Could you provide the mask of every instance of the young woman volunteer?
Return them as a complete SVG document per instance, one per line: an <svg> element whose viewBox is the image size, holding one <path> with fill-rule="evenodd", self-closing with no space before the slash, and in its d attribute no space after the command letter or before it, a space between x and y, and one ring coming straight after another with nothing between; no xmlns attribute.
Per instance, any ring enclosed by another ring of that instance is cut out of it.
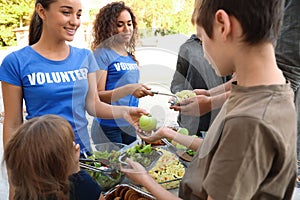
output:
<svg viewBox="0 0 300 200"><path fill-rule="evenodd" d="M9 139L17 128L23 123L23 101L24 99L27 112L26 120L47 114L56 114L61 116L68 120L72 126L75 134L75 141L80 145L81 150L86 149L90 146L90 139L87 128L88 122L86 116L86 111L91 115L103 118L124 118L132 124L138 121L141 114L146 112L142 109L134 107L120 106L112 106L100 101L97 92L96 70L98 70L98 66L91 51L74 47L67 44L68 41L72 41L76 32L80 25L80 19L82 11L81 0L36 0L35 9L31 20L29 32L29 45L8 55L4 60L0 68L0 79L2 82L2 88L5 114L4 125L4 145Z"/></svg>
<svg viewBox="0 0 300 200"><path fill-rule="evenodd" d="M112 105L124 105L133 107L137 107L139 102L138 98L139 98L149 95L153 96L153 94L147 86L139 83L140 73L139 75L138 63L135 54L135 43L137 36L137 24L135 16L130 8L123 3L125 2L112 2L100 9L94 22L93 33L94 39L92 43L92 48L101 73L98 82L98 93L101 100ZM129 144L136 140L135 128L123 119L114 119L110 120L101 118L95 118L92 125L91 135L94 143L101 143L109 141L121 143Z"/></svg>

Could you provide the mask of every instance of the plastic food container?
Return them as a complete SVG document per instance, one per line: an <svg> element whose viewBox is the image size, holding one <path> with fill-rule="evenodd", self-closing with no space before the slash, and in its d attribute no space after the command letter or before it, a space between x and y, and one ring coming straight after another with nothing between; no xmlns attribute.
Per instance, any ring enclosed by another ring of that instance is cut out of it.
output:
<svg viewBox="0 0 300 200"><path fill-rule="evenodd" d="M91 155L84 159L80 159L80 164L81 168L87 171L101 187L102 187L103 191L107 191L116 185L122 182L126 175L120 171L120 167L119 156L121 155L122 151L127 145L122 144L118 143L104 143L102 144L96 144L92 146L92 150Z"/></svg>
<svg viewBox="0 0 300 200"><path fill-rule="evenodd" d="M156 163L161 156L163 154L155 149L157 148L149 147L152 145L146 145L136 144L136 146L126 149L128 150L132 150L133 148L133 152L131 151L127 151L123 152L119 158L119 160L123 167L127 167L126 158L130 158L132 160L138 162L143 166L145 167L147 171L151 169ZM138 147L139 148L143 147L147 147L149 148L149 152L143 153L145 152L139 152L136 150L134 150L134 147ZM142 147L139 147L140 146Z"/></svg>
<svg viewBox="0 0 300 200"><path fill-rule="evenodd" d="M183 176L184 175L186 166L179 159L177 155L172 152L166 147L158 147L157 150L162 152L162 156L161 156L153 167L148 172L155 180L157 182L163 187L168 190L178 188Z"/></svg>

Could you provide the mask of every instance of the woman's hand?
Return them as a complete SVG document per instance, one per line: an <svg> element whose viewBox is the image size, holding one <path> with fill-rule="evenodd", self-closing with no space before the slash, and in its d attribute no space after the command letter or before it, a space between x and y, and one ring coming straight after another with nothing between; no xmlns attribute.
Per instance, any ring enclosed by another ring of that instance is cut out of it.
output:
<svg viewBox="0 0 300 200"><path fill-rule="evenodd" d="M141 108L133 107L127 107L127 112L124 112L124 114L123 118L127 121L133 126L137 129L138 129L139 118L143 115L147 115L150 113L145 110Z"/></svg>
<svg viewBox="0 0 300 200"><path fill-rule="evenodd" d="M136 97L137 98L141 98L145 96L151 96L155 95L151 92L151 88L150 88L147 86L139 83L137 84L131 84L132 88L132 95Z"/></svg>

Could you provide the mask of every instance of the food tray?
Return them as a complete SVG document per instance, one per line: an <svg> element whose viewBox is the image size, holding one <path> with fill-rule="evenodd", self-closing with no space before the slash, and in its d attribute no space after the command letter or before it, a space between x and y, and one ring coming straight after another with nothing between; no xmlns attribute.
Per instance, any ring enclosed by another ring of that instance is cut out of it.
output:
<svg viewBox="0 0 300 200"><path fill-rule="evenodd" d="M147 192L144 191L136 186L129 184L118 184L113 188L106 192L104 195L105 200L113 200L117 198L119 199L126 200L136 200L140 199L147 200L153 200L157 199Z"/></svg>
<svg viewBox="0 0 300 200"><path fill-rule="evenodd" d="M193 158L193 156L189 155L186 151L186 150L179 149L178 151L177 149L176 155L181 159L186 162L191 162Z"/></svg>
<svg viewBox="0 0 300 200"><path fill-rule="evenodd" d="M105 170L101 170L101 168L97 168L80 162L80 166L82 170L83 169L100 185L104 192L110 189L124 180L125 176L125 174L118 170L107 171Z"/></svg>
<svg viewBox="0 0 300 200"><path fill-rule="evenodd" d="M176 189L179 188L180 183L182 179L183 178L177 178L175 179L162 182L159 182L160 185L164 188L168 190Z"/></svg>
<svg viewBox="0 0 300 200"><path fill-rule="evenodd" d="M139 153L135 153L134 157L135 156L137 156L141 158L143 162L147 159L149 160L149 163L143 163L137 160L135 160L145 167L148 172L156 163L161 156L163 154L160 152L155 150L157 149L153 148L151 153L150 155ZM123 152L119 158L120 163L123 165L127 165L126 161L126 158L131 158L132 160L136 159L130 155L126 152Z"/></svg>
<svg viewBox="0 0 300 200"><path fill-rule="evenodd" d="M148 172L160 185L166 189L173 189L178 188L181 180L185 172L186 165L183 163L181 161L176 154L175 154L171 151L169 151L168 147L162 146L164 147L160 147L156 148L161 150L160 151L164 152L162 156L160 158L156 163L158 165L156 165L150 170Z"/></svg>
<svg viewBox="0 0 300 200"><path fill-rule="evenodd" d="M120 164L118 158L121 153L122 149L126 148L126 145L118 143L109 143L105 143L92 145L92 151L90 156L86 158L80 158L80 167L83 169L102 187L103 191L107 191L124 180L125 176L119 169Z"/></svg>

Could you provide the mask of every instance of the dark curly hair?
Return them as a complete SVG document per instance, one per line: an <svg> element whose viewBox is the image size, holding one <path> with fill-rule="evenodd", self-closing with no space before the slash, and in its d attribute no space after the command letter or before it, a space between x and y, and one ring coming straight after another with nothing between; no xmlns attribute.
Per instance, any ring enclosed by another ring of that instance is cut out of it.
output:
<svg viewBox="0 0 300 200"><path fill-rule="evenodd" d="M130 7L126 6L124 2L120 1L121 2L113 2L108 4L100 9L98 15L97 13L96 18L93 25L93 40L91 44L91 49L94 50L97 48L111 48L112 45L114 40L114 35L118 34L117 28L118 18L121 12L125 10L127 10L130 14L132 19L133 29L133 35L131 39L127 45L126 43L126 46L127 50L132 57L137 62L135 55L135 42L138 36L137 31L137 25L136 18L132 11Z"/></svg>

